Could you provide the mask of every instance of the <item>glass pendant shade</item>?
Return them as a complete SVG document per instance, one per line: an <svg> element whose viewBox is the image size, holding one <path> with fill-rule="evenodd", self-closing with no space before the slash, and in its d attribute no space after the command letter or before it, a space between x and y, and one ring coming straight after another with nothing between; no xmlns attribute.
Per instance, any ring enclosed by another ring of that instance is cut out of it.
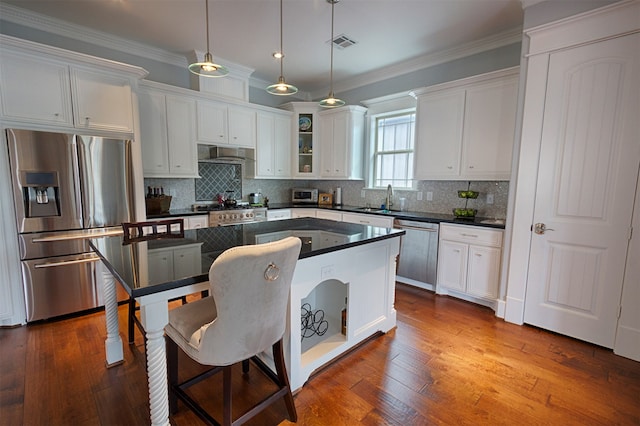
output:
<svg viewBox="0 0 640 426"><path fill-rule="evenodd" d="M229 72L227 68L221 65L213 63L213 59L211 53L207 52L204 57L203 62L196 62L189 65L189 71L195 74L207 77L221 77L226 76Z"/></svg>
<svg viewBox="0 0 640 426"><path fill-rule="evenodd" d="M342 100L335 97L333 90L333 56L334 34L334 5L340 0L325 0L329 3L331 3L332 10L331 11L332 18L331 19L331 33L330 46L331 50L330 59L331 57L330 66L330 91L328 97L320 101L319 104L321 107L328 108L332 108L339 107L345 105L345 101Z"/></svg>
<svg viewBox="0 0 640 426"><path fill-rule="evenodd" d="M286 83L284 77L281 75L278 80L278 83L272 84L265 89L271 94L284 96L285 95L291 95L297 93L298 91L297 87Z"/></svg>
<svg viewBox="0 0 640 426"><path fill-rule="evenodd" d="M209 2L206 0L206 37L207 51L202 62L197 62L190 64L188 68L190 72L194 73L194 74L206 77L225 77L229 72L227 68L221 65L214 63L212 54L210 53L209 38Z"/></svg>
<svg viewBox="0 0 640 426"><path fill-rule="evenodd" d="M328 97L320 101L319 103L321 107L330 108L335 107L339 107L345 105L345 101L344 101L340 99L336 98L333 92L331 92L328 96Z"/></svg>
<svg viewBox="0 0 640 426"><path fill-rule="evenodd" d="M285 96L294 94L298 92L298 88L292 85L286 83L283 74L283 62L284 54L282 44L283 46L283 2L284 1L280 0L280 51L275 53L274 57L280 60L280 75L277 83L271 85L266 88L267 92L274 95Z"/></svg>

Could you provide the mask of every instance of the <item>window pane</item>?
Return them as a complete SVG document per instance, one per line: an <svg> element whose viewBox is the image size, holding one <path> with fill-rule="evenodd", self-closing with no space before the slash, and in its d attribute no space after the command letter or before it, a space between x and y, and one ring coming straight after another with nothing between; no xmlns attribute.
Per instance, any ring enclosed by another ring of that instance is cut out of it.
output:
<svg viewBox="0 0 640 426"><path fill-rule="evenodd" d="M412 188L413 166L413 153L415 126L415 112L376 118L377 127L374 158L374 187L385 187L389 184L399 187Z"/></svg>

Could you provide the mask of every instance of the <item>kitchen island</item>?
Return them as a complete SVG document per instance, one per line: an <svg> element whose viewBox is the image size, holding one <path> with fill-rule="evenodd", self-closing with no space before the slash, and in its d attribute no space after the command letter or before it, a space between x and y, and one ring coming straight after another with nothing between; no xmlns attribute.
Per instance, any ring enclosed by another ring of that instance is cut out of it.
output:
<svg viewBox="0 0 640 426"><path fill-rule="evenodd" d="M310 218L301 218L272 222L264 222L184 231L184 237L140 242L124 245L121 235L91 240L91 245L101 258L105 267L105 302L107 327L106 354L108 366L117 364L123 360L122 343L119 333L115 287L116 279L140 305L141 319L146 332L146 350L152 424L168 424L168 398L164 327L168 321L168 299L208 289L208 272L211 264L223 251L234 246L259 244L291 236L299 236L303 244L292 282L288 323L285 339L285 354L292 391L301 388L313 372L376 333L389 331L397 324L394 303L395 269L402 230L375 227ZM269 355L264 354L263 359L269 364Z"/></svg>

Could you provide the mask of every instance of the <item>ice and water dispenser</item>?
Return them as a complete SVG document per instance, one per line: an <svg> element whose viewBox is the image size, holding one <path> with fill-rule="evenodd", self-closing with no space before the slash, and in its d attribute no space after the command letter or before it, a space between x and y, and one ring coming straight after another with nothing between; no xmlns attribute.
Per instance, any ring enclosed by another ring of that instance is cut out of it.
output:
<svg viewBox="0 0 640 426"><path fill-rule="evenodd" d="M59 189L59 181L57 172L33 172L21 171L22 177L20 184L22 186L23 198L26 218L60 216Z"/></svg>

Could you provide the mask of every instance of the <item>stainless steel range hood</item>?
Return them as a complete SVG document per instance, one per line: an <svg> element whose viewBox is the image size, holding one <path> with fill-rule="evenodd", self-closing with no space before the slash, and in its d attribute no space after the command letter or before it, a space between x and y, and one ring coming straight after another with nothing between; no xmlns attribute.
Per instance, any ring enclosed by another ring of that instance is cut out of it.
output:
<svg viewBox="0 0 640 426"><path fill-rule="evenodd" d="M204 145L198 144L198 161L201 162L220 163L227 164L245 164L248 162L255 162L255 150L250 148L216 146Z"/></svg>
<svg viewBox="0 0 640 426"><path fill-rule="evenodd" d="M242 173L243 177L252 178L255 174L255 150L251 148L247 148L224 146L215 146L198 144L198 163L204 163L217 164L240 165L242 169Z"/></svg>

